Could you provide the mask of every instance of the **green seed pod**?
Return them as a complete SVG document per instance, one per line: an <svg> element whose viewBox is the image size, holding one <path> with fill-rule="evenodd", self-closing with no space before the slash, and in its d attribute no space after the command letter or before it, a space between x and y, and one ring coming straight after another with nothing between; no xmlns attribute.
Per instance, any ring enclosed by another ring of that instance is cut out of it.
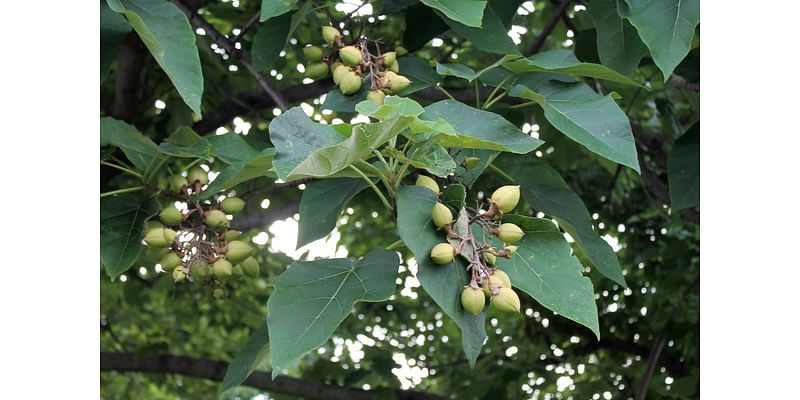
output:
<svg viewBox="0 0 800 400"><path fill-rule="evenodd" d="M485 305L485 297L481 290L482 289L475 289L471 287L466 287L462 290L461 297L461 302L462 306L466 312L473 315L477 315L481 312Z"/></svg>
<svg viewBox="0 0 800 400"><path fill-rule="evenodd" d="M433 247L431 253L431 257L433 261L437 264L447 264L451 262L454 258L456 252L454 247L448 243L440 243Z"/></svg>
<svg viewBox="0 0 800 400"><path fill-rule="evenodd" d="M417 178L415 185L418 186L427 188L434 192L438 194L441 190L435 180L427 176L420 174Z"/></svg>
<svg viewBox="0 0 800 400"><path fill-rule="evenodd" d="M245 205L245 201L240 198L236 197L229 197L224 200L220 204L222 211L228 214L235 215L239 213L244 209Z"/></svg>
<svg viewBox="0 0 800 400"><path fill-rule="evenodd" d="M383 61L385 65L391 65L391 64L395 63L397 54L395 53L397 52L391 51L393 52L388 52L383 54Z"/></svg>
<svg viewBox="0 0 800 400"><path fill-rule="evenodd" d="M207 172L197 165L189 170L187 175L187 179L190 184L193 184L198 181L203 185L207 185L209 181Z"/></svg>
<svg viewBox="0 0 800 400"><path fill-rule="evenodd" d="M210 273L211 268L206 261L202 260L196 260L192 265L191 270L192 274L197 276L203 278L207 277Z"/></svg>
<svg viewBox="0 0 800 400"><path fill-rule="evenodd" d="M397 46L395 50L397 56L401 57L408 53L407 49L401 46Z"/></svg>
<svg viewBox="0 0 800 400"><path fill-rule="evenodd" d="M206 213L205 218L206 225L213 229L224 228L229 226L229 222L225 213L219 210L211 210Z"/></svg>
<svg viewBox="0 0 800 400"><path fill-rule="evenodd" d="M475 167L479 164L481 159L478 157L466 157L464 160L464 165L466 169L471 169Z"/></svg>
<svg viewBox="0 0 800 400"><path fill-rule="evenodd" d="M435 225L440 228L453 222L453 217L452 213L448 207L441 203L437 202L434 207L432 211L432 218Z"/></svg>
<svg viewBox="0 0 800 400"><path fill-rule="evenodd" d="M182 220L182 213L178 209L173 206L168 206L161 211L159 215L159 219L166 225L174 226L179 224Z"/></svg>
<svg viewBox="0 0 800 400"><path fill-rule="evenodd" d="M492 194L491 199L493 201L497 204L497 207L505 213L510 212L518 204L520 197L520 192L519 185L507 185L499 188Z"/></svg>
<svg viewBox="0 0 800 400"><path fill-rule="evenodd" d="M255 258L251 256L241 262L241 264L245 274L250 277L257 277L260 273L260 267L258 262Z"/></svg>
<svg viewBox="0 0 800 400"><path fill-rule="evenodd" d="M411 82L408 78L398 74L391 71L387 71L384 75L382 82L384 86L388 86L391 94L395 94L403 90L408 87Z"/></svg>
<svg viewBox="0 0 800 400"><path fill-rule="evenodd" d="M511 256L517 252L518 246L507 246L503 248L505 249L504 250L508 256Z"/></svg>
<svg viewBox="0 0 800 400"><path fill-rule="evenodd" d="M211 268L211 272L219 279L224 279L232 276L233 272L233 267L231 263L227 260L222 257L212 264Z"/></svg>
<svg viewBox="0 0 800 400"><path fill-rule="evenodd" d="M174 192L180 192L183 187L187 185L187 181L186 178L178 174L176 174L169 177L169 185L170 189Z"/></svg>
<svg viewBox="0 0 800 400"><path fill-rule="evenodd" d="M234 240L240 237L242 233L241 231L233 230L227 230L223 235L223 239L227 242L229 242Z"/></svg>
<svg viewBox="0 0 800 400"><path fill-rule="evenodd" d="M336 38L341 36L340 32L336 28L329 26L323 26L322 29L322 35L325 42L332 46L336 39Z"/></svg>
<svg viewBox="0 0 800 400"><path fill-rule="evenodd" d="M176 232L170 229L166 228L155 228L148 231L145 236L144 239L148 246L157 247L166 247L170 246L177 236Z"/></svg>
<svg viewBox="0 0 800 400"><path fill-rule="evenodd" d="M351 67L355 67L360 64L362 58L362 54L360 50L354 46L347 46L339 49L339 56L343 63Z"/></svg>
<svg viewBox="0 0 800 400"><path fill-rule="evenodd" d="M233 276L238 277L236 278L244 276L244 273L243 268L240 263L233 266Z"/></svg>
<svg viewBox="0 0 800 400"><path fill-rule="evenodd" d="M326 77L329 73L329 69L328 65L322 62L313 63L306 66L305 73L306 77L315 80L319 80Z"/></svg>
<svg viewBox="0 0 800 400"><path fill-rule="evenodd" d="M227 244L226 257L231 263L238 263L246 259L253 253L254 250L247 242L235 240L230 242Z"/></svg>
<svg viewBox="0 0 800 400"><path fill-rule="evenodd" d="M514 312L519 313L521 308L520 299L513 289L506 287L502 287L498 290L498 294L493 297L491 304L498 310L506 312Z"/></svg>
<svg viewBox="0 0 800 400"><path fill-rule="evenodd" d="M157 228L165 228L165 227L160 221L152 220L146 222L144 231L146 232Z"/></svg>
<svg viewBox="0 0 800 400"><path fill-rule="evenodd" d="M399 73L400 69L399 64L396 60L395 62L391 64L390 63L388 67L389 71L396 73Z"/></svg>
<svg viewBox="0 0 800 400"><path fill-rule="evenodd" d="M182 259L177 253L173 252L169 252L160 259L159 263L165 271L171 271L182 264Z"/></svg>
<svg viewBox="0 0 800 400"><path fill-rule="evenodd" d="M503 280L496 276L492 275L490 275L488 280L489 282L490 287L497 287L495 288L505 287L505 283Z"/></svg>
<svg viewBox="0 0 800 400"><path fill-rule="evenodd" d="M332 64L330 68L333 80L338 85L342 76L346 72L351 71L351 69L340 62L335 62L337 63Z"/></svg>
<svg viewBox="0 0 800 400"><path fill-rule="evenodd" d="M499 279L502 283L504 287L512 288L512 284L510 278L504 271L497 269L493 272L492 276L493 276Z"/></svg>
<svg viewBox="0 0 800 400"><path fill-rule="evenodd" d="M185 273L183 268L181 267L176 267L172 272L172 276L175 282L179 283L185 280L186 278L186 273Z"/></svg>
<svg viewBox="0 0 800 400"><path fill-rule="evenodd" d="M306 59L310 61L315 62L321 61L323 56L323 52L321 48L317 46L309 46L302 49L304 55Z"/></svg>
<svg viewBox="0 0 800 400"><path fill-rule="evenodd" d="M339 87L343 94L348 95L353 94L359 91L362 85L362 81L360 77L354 72L347 72L340 77Z"/></svg>
<svg viewBox="0 0 800 400"><path fill-rule="evenodd" d="M367 99L378 105L383 105L384 103L385 93L379 90L375 90L373 91L369 91L367 95Z"/></svg>
<svg viewBox="0 0 800 400"><path fill-rule="evenodd" d="M503 242L512 244L517 242L523 237L524 233L517 225L510 223L502 223L497 230L497 235Z"/></svg>
<svg viewBox="0 0 800 400"><path fill-rule="evenodd" d="M145 252L145 257L149 260L155 263L159 263L160 261L170 250L168 247L154 247L148 246Z"/></svg>
<svg viewBox="0 0 800 400"><path fill-rule="evenodd" d="M488 265L495 265L496 263L496 257L494 254L486 252L487 253L483 253L484 260L485 260Z"/></svg>
<svg viewBox="0 0 800 400"><path fill-rule="evenodd" d="M217 299L222 299L226 297L226 293L224 289L220 288L215 288L212 293L214 298Z"/></svg>

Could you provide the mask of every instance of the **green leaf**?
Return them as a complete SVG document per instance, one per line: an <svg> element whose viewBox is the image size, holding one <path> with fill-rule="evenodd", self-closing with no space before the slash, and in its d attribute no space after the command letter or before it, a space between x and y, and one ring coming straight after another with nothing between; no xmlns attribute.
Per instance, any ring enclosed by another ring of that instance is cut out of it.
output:
<svg viewBox="0 0 800 400"><path fill-rule="evenodd" d="M404 32L402 42L409 52L414 52L424 47L433 38L450 29L434 10L422 4L416 4L407 8L405 15L405 25L407 28ZM414 27L409 30L408 27Z"/></svg>
<svg viewBox="0 0 800 400"><path fill-rule="evenodd" d="M208 199L217 193L232 188L237 185L250 180L271 175L271 171L273 167L273 160L275 153L275 149L271 148L267 148L255 156L249 159L237 161L222 170L218 176L208 186L199 196L203 199Z"/></svg>
<svg viewBox="0 0 800 400"><path fill-rule="evenodd" d="M366 100L366 96L370 89L370 86L363 83L361 89L357 92L351 95L344 95L338 87L335 88L326 94L325 100L320 108L324 110L326 109L338 112L351 112L355 111L355 106L359 103Z"/></svg>
<svg viewBox="0 0 800 400"><path fill-rule="evenodd" d="M456 175L460 177L460 181L468 187L471 187L483 173L485 170L500 153L488 150L472 149L461 149L455 158L455 162L460 166L456 170ZM477 165L470 169L466 169L460 165L462 165L466 157L478 157L480 160Z"/></svg>
<svg viewBox="0 0 800 400"><path fill-rule="evenodd" d="M601 64L585 63L578 60L572 51L564 49L552 50L538 53L526 59L522 58L505 62L503 67L515 73L534 72L544 72L596 78L629 85L643 87L641 84Z"/></svg>
<svg viewBox="0 0 800 400"><path fill-rule="evenodd" d="M496 164L517 183L521 185L521 193L525 200L535 209L555 218L561 227L572 236L577 244L585 253L590 262L605 276L622 285L627 287L618 258L608 243L599 237L593 229L591 216L585 205L579 196L572 191L557 171L545 163L532 158L506 155L502 155L497 159Z"/></svg>
<svg viewBox="0 0 800 400"><path fill-rule="evenodd" d="M110 9L105 1L101 0L100 5L100 83L102 84L108 76L111 63L116 56L119 48L127 35L132 29L124 17Z"/></svg>
<svg viewBox="0 0 800 400"><path fill-rule="evenodd" d="M356 302L363 301L374 302L387 300L394 292L399 260L396 253L378 248L371 251L361 260L354 262L347 259L325 259L313 261L296 261L283 273L272 282L275 289L266 306L270 310L267 319L270 340L272 371L273 378L300 356L324 344L333 333L336 328L351 312Z"/></svg>
<svg viewBox="0 0 800 400"><path fill-rule="evenodd" d="M165 72L185 102L197 115L201 117L201 98L203 91L203 76L196 44L194 31L185 15L172 3L161 0L107 0L111 9L126 16L130 24L138 34L157 62Z"/></svg>
<svg viewBox="0 0 800 400"><path fill-rule="evenodd" d="M262 324L253 332L244 345L239 350L229 365L223 380L220 392L223 392L231 388L242 384L257 368L266 358L269 353L269 338L267 324Z"/></svg>
<svg viewBox="0 0 800 400"><path fill-rule="evenodd" d="M690 208L700 204L700 130L699 123L696 123L676 141L668 157L667 166L671 207L673 211Z"/></svg>
<svg viewBox="0 0 800 400"><path fill-rule="evenodd" d="M335 228L339 216L346 205L360 192L368 186L363 179L341 178L334 179L316 180L307 184L300 201L299 210L299 218L297 249L325 236Z"/></svg>
<svg viewBox="0 0 800 400"><path fill-rule="evenodd" d="M430 121L434 121L440 118L450 123L457 133L452 135L441 131L435 136L436 140L446 147L474 148L512 152L522 154L529 152L540 146L543 142L524 133L515 126L500 116L494 113L477 109L454 100L443 100L425 107L425 112L420 118Z"/></svg>
<svg viewBox="0 0 800 400"><path fill-rule="evenodd" d="M341 142L343 138L332 126L314 123L307 116L300 106L296 106L272 120L269 126L270 137L275 147L276 153L273 162L273 169L281 179L287 180L290 173L308 157L315 150Z"/></svg>
<svg viewBox="0 0 800 400"><path fill-rule="evenodd" d="M261 0L261 8L259 20L262 22L269 20L271 18L282 15L292 10L296 4L298 0Z"/></svg>
<svg viewBox="0 0 800 400"><path fill-rule="evenodd" d="M436 72L441 75L446 76L452 76L457 77L468 80L470 82L477 78L478 76L477 72L467 66L462 64L454 63L443 64L437 62L436 67Z"/></svg>
<svg viewBox="0 0 800 400"><path fill-rule="evenodd" d="M484 10L487 5L487 0L421 0L426 5L440 11L450 19L470 27L481 28L484 17Z"/></svg>
<svg viewBox="0 0 800 400"><path fill-rule="evenodd" d="M444 178L454 171L457 166L455 162L447 150L439 143L433 140L428 140L414 145L409 149L410 159L422 165L417 168L422 168L434 175Z"/></svg>
<svg viewBox="0 0 800 400"><path fill-rule="evenodd" d="M207 140L196 133L189 127L185 126L180 126L174 133L158 146L158 150L164 154L176 157L189 158L200 158L211 162L211 145Z"/></svg>
<svg viewBox="0 0 800 400"><path fill-rule="evenodd" d="M221 160L228 164L232 164L237 162L250 160L259 156L260 152L246 142L242 136L234 133L227 133L227 134L211 136L207 138L213 149L214 154Z"/></svg>
<svg viewBox="0 0 800 400"><path fill-rule="evenodd" d="M412 81L408 88L398 94L401 96L407 96L418 91L435 85L441 80L441 76L437 74L428 62L417 57L409 56L398 58L401 74L407 77Z"/></svg>
<svg viewBox="0 0 800 400"><path fill-rule="evenodd" d="M512 40L508 35L508 31L499 17L494 11L491 6L486 7L482 27L472 27L441 15L442 19L454 30L459 34L467 39L477 48L486 52L497 54L512 55L520 55L519 50Z"/></svg>
<svg viewBox="0 0 800 400"><path fill-rule="evenodd" d="M594 92L583 82L572 83L552 82L544 82L534 92L525 87L516 86L510 91L510 95L531 99L543 105L545 118L557 129L591 151L617 163L628 166L638 172L640 171L635 143L628 118L614 101L611 95L601 96Z"/></svg>
<svg viewBox="0 0 800 400"><path fill-rule="evenodd" d="M284 49L289 33L292 16L291 14L286 14L273 19L268 23L264 24L259 28L254 37L251 49L252 66L255 71L266 71L270 69L278 59L280 52Z"/></svg>
<svg viewBox="0 0 800 400"><path fill-rule="evenodd" d="M648 48L655 63L663 73L665 82L669 79L675 68L686 56L691 48L693 37L700 18L700 9L699 0L629 0L624 4L620 2L621 14L627 18L636 29L641 39Z"/></svg>
<svg viewBox="0 0 800 400"><path fill-rule="evenodd" d="M157 170L163 163L165 159L154 142L142 134L133 126L121 121L108 117L104 117L100 119L100 145L110 144L120 148L128 159L136 168L147 176Z"/></svg>
<svg viewBox="0 0 800 400"><path fill-rule="evenodd" d="M597 50L601 63L627 76L633 75L642 57L647 54L647 49L641 41L634 27L618 14L615 0L595 0L589 5L589 12L592 17L597 34Z"/></svg>
<svg viewBox="0 0 800 400"><path fill-rule="evenodd" d="M464 260L460 257L455 258L453 262L445 265L436 265L430 258L430 251L437 244L445 241L445 235L437 230L432 221L431 213L436 200L436 195L428 189L414 186L403 186L397 192L397 204L398 208L397 227L399 236L415 256L418 267L417 278L425 290L451 319L458 325L462 332L462 345L469 364L474 367L482 345L487 336L485 330L485 310L475 317L463 311L460 300L462 287L470 281Z"/></svg>
<svg viewBox="0 0 800 400"><path fill-rule="evenodd" d="M142 249L142 243L144 224L146 220L156 214L162 208L154 198L143 200L138 196L131 194L122 194L114 196L102 198L100 206L100 252L101 262L105 267L107 275L113 280L129 269L137 260Z"/></svg>
<svg viewBox="0 0 800 400"><path fill-rule="evenodd" d="M406 97L392 96L388 96L384 98L384 104L379 105L369 100L362 101L356 105L355 110L360 113L378 119L384 119L399 116L407 116L416 117L423 113L424 109L415 101Z"/></svg>
<svg viewBox="0 0 800 400"><path fill-rule="evenodd" d="M572 253L570 247L563 236L551 222L545 220L537 219L527 224L528 228L537 225L534 230L527 230L525 236L515 244L518 248L517 253L510 259L497 257L497 267L508 273L515 287L528 294L545 307L592 330L599 341L600 335L597 308L595 303L593 286L590 279L582 275L583 267Z"/></svg>
<svg viewBox="0 0 800 400"><path fill-rule="evenodd" d="M443 189L439 201L449 207L454 213L454 215L459 215L460 211L464 208L466 201L466 188L460 184L450 184Z"/></svg>

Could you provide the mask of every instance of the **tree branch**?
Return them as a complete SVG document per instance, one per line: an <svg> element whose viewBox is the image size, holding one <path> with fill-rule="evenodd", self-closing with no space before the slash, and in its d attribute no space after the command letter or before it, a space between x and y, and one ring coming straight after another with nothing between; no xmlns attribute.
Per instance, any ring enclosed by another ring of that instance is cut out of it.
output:
<svg viewBox="0 0 800 400"><path fill-rule="evenodd" d="M555 12L554 12L546 23L541 33L529 47L526 54L531 55L537 52L544 43L546 39L553 30L558 22L558 21L566 11L572 0L562 0Z"/></svg>
<svg viewBox="0 0 800 400"><path fill-rule="evenodd" d="M172 373L217 381L222 381L229 365L225 362L172 355L144 356L128 353L100 352L100 371L159 373ZM283 376L279 376L273 380L268 372L254 371L242 384L269 392L301 397L310 400L369 400L377 398L378 394L372 391L326 384L319 382ZM394 390L395 399L410 400L436 400L442 398L433 394L414 391Z"/></svg>
<svg viewBox="0 0 800 400"><path fill-rule="evenodd" d="M294 202L277 209L270 211L262 211L238 215L231 222L231 228L240 231L246 231L255 228L262 228L270 226L273 222L291 217L299 211L299 202Z"/></svg>

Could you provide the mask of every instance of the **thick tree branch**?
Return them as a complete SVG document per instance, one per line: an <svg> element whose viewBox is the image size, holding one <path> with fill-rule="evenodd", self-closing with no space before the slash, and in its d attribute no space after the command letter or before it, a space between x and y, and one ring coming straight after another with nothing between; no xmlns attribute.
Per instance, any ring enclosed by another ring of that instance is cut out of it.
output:
<svg viewBox="0 0 800 400"><path fill-rule="evenodd" d="M262 211L238 215L231 222L231 228L240 231L246 231L255 228L262 228L270 226L273 222L291 217L299 211L299 202L294 202L277 209L269 211Z"/></svg>
<svg viewBox="0 0 800 400"><path fill-rule="evenodd" d="M162 373L172 373L217 381L222 381L228 367L228 363L219 361L199 359L183 356L170 355L148 356L141 356L130 353L100 352L100 371ZM263 390L268 392L300 397L310 400L369 400L377 398L377 393L371 391L325 384L319 382L283 376L278 377L273 380L268 372L255 371L242 384ZM394 390L395 399L411 400L440 399L439 396L423 392Z"/></svg>
<svg viewBox="0 0 800 400"><path fill-rule="evenodd" d="M562 0L558 7L546 23L541 33L527 49L527 55L531 55L535 53L539 50L558 22L566 12L567 9L572 0Z"/></svg>
<svg viewBox="0 0 800 400"><path fill-rule="evenodd" d="M115 82L114 95L108 110L108 114L114 118L130 122L136 114L138 102L138 91L142 77L142 73L149 56L147 49L136 32L130 32L126 38L118 53L117 66L115 74Z"/></svg>

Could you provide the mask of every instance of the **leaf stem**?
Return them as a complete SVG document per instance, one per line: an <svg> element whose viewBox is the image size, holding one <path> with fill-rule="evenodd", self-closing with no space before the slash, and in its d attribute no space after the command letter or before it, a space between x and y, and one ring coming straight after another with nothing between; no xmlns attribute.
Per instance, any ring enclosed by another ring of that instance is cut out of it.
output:
<svg viewBox="0 0 800 400"><path fill-rule="evenodd" d="M102 160L101 159L100 164L115 168L132 175L137 177L143 180L143 176L139 173L128 168L112 163Z"/></svg>
<svg viewBox="0 0 800 400"><path fill-rule="evenodd" d="M452 100L456 100L449 92L440 86L439 85L435 85L434 87L445 94L448 98Z"/></svg>
<svg viewBox="0 0 800 400"><path fill-rule="evenodd" d="M101 193L100 196L101 198L114 195L119 194L138 191L145 189L145 186L138 186L136 187L131 187L112 191Z"/></svg>
<svg viewBox="0 0 800 400"><path fill-rule="evenodd" d="M497 92L499 90L500 90L507 81L515 75L509 75L509 76L505 78L499 83L497 87L495 87L493 91L492 91L484 104L483 109L489 108L487 106L487 105Z"/></svg>
<svg viewBox="0 0 800 400"><path fill-rule="evenodd" d="M369 177L368 177L359 169L352 164L348 166L350 168L360 175L369 185L375 193L376 193L387 209L392 210L393 208L382 192L380 190Z"/></svg>
<svg viewBox="0 0 800 400"><path fill-rule="evenodd" d="M507 95L508 92L504 91L504 92L496 97L490 101L488 101L483 105L483 109L487 109L493 105Z"/></svg>
<svg viewBox="0 0 800 400"><path fill-rule="evenodd" d="M515 182L513 178L501 169L493 164L492 162L488 165L490 169L491 169L496 173L502 177L513 183L514 182Z"/></svg>
<svg viewBox="0 0 800 400"><path fill-rule="evenodd" d="M393 250L397 248L402 247L404 246L404 242L402 240L398 240L385 247L386 250Z"/></svg>
<svg viewBox="0 0 800 400"><path fill-rule="evenodd" d="M527 107L534 104L539 104L535 101L531 100L531 101L510 106L509 108L516 109Z"/></svg>
<svg viewBox="0 0 800 400"><path fill-rule="evenodd" d="M480 96L478 80L476 78L475 81L475 92L476 100L475 98L476 108L481 108L480 103Z"/></svg>

